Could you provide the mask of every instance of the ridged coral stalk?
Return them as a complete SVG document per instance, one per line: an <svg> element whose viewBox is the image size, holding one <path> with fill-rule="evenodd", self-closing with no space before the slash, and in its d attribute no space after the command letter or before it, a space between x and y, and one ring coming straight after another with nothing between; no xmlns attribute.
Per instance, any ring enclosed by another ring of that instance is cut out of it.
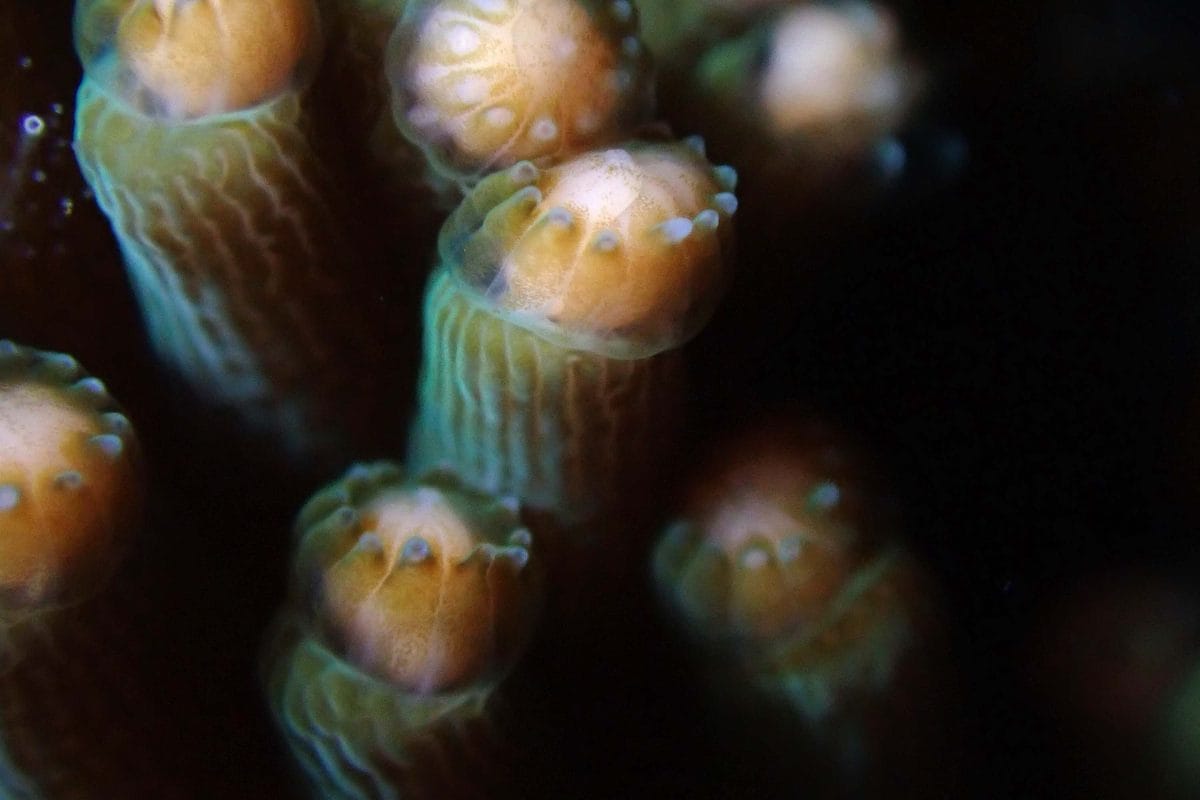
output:
<svg viewBox="0 0 1200 800"><path fill-rule="evenodd" d="M80 164L118 238L152 344L163 361L202 399L232 410L248 428L265 432L290 454L344 459L348 452L380 441L368 422L387 358L378 321L380 299L345 233L340 196L310 142L304 90L320 50L320 28L312 0L195 0L82 0L76 12L76 44L86 72L78 94L75 147Z"/></svg>
<svg viewBox="0 0 1200 800"><path fill-rule="evenodd" d="M271 706L291 749L307 775L316 795L325 798L366 798L487 796L489 782L501 773L495 761L504 745L493 731L494 693L527 644L541 608L541 581L530 538L511 506L464 488L446 474L410 481L392 464L359 465L310 500L298 517L292 594L267 652L266 670Z"/></svg>
<svg viewBox="0 0 1200 800"><path fill-rule="evenodd" d="M429 283L424 318L425 331L418 415L413 429L410 458L417 469L450 463L467 482L486 491L510 495L571 525L617 509L648 488L648 481L671 451L682 397L678 348L705 323L724 285L734 199L732 170L711 167L698 152L682 144L631 143L623 147L590 153L542 171L525 162L483 180L445 224L440 239L441 262Z"/></svg>
<svg viewBox="0 0 1200 800"><path fill-rule="evenodd" d="M130 621L131 603L141 602L122 587L110 587L139 527L144 490L136 437L130 424L100 381L87 375L73 358L0 341L0 794L7 798L38 798L175 796L162 777L169 769L158 746L165 739L152 728Z"/></svg>

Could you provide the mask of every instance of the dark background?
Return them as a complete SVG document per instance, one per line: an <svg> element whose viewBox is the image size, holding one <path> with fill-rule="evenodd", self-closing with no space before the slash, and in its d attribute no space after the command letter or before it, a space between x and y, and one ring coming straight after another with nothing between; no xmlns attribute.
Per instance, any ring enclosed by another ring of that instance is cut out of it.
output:
<svg viewBox="0 0 1200 800"><path fill-rule="evenodd" d="M1070 587L1114 570L1147 570L1193 587L1200 572L1197 546L1197 366L1200 236L1200 44L1194 12L1163 2L926 4L896 4L913 48L936 76L930 99L907 135L909 171L885 197L801 245L781 246L742 229L743 259L799 263L804 273L794 312L752 342L733 337L727 346L709 332L696 343L696 370L733 357L735 380L698 376L697 439L780 402L801 401L835 420L869 446L893 479L909 542L943 586L974 759L969 770L970 796L1059 796L1079 786L1062 755L1070 749L1029 680L1030 637L1047 608ZM70 3L60 0L5 0L0 10L0 160L0 213L13 227L0 230L0 335L41 348L71 351L128 406L155 467L150 526L157 539L146 562L190 563L166 577L164 660L207 675L178 712L200 716L181 726L204 772L199 797L273 797L283 790L282 771L253 679L254 645L282 590L283 573L261 567L284 552L286 521L311 487L279 483L242 465L253 458L224 448L173 453L178 419L153 374L113 241L74 169L69 146L73 92L80 73L70 46ZM650 796L633 774L655 764L645 751L635 767L614 751L607 767L581 767L578 797ZM639 741L674 771L690 763L684 745L642 733ZM18 120L39 113L51 127L22 160ZM680 796L741 797L736 786L697 786L666 782ZM667 719L684 696L668 694L654 721ZM714 322L717 333L735 326L728 310Z"/></svg>

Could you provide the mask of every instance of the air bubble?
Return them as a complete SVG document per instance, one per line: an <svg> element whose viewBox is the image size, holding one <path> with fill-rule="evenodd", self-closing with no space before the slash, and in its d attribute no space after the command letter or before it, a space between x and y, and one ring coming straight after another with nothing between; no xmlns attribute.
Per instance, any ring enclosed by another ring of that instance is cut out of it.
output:
<svg viewBox="0 0 1200 800"><path fill-rule="evenodd" d="M27 114L21 118L20 124L23 134L29 136L40 136L46 130L46 123L41 117L35 114Z"/></svg>

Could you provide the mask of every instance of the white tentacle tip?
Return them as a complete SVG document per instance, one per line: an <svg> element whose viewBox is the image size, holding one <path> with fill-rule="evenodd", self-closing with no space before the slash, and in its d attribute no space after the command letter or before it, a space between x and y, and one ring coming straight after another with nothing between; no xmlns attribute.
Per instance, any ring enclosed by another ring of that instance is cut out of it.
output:
<svg viewBox="0 0 1200 800"><path fill-rule="evenodd" d="M720 216L717 211L710 209L705 209L697 214L693 219L694 226L698 229L712 231L718 228L720 220Z"/></svg>
<svg viewBox="0 0 1200 800"><path fill-rule="evenodd" d="M595 237L593 241L593 248L597 251L603 253L609 253L614 251L620 246L620 237L616 232L609 230L601 230Z"/></svg>
<svg viewBox="0 0 1200 800"><path fill-rule="evenodd" d="M514 546L528 549L532 546L533 538L531 532L525 528L520 528L512 533L508 538L508 543Z"/></svg>
<svg viewBox="0 0 1200 800"><path fill-rule="evenodd" d="M692 232L694 227L691 220L681 217L675 217L664 222L658 227L667 243L672 244L678 244L688 237Z"/></svg>
<svg viewBox="0 0 1200 800"><path fill-rule="evenodd" d="M19 487L14 484L0 484L0 512L6 512L15 509L21 500L21 492Z"/></svg>
<svg viewBox="0 0 1200 800"><path fill-rule="evenodd" d="M633 4L627 0L615 0L611 5L612 13L616 19L622 22L627 22L631 19L633 12Z"/></svg>
<svg viewBox="0 0 1200 800"><path fill-rule="evenodd" d="M99 451L107 457L114 460L120 457L124 450L124 441L118 436L114 434L99 434L93 436L88 439L88 444Z"/></svg>
<svg viewBox="0 0 1200 800"><path fill-rule="evenodd" d="M102 397L107 394L107 390L104 384L100 379L93 377L86 377L75 382L71 388L76 391L96 397Z"/></svg>
<svg viewBox="0 0 1200 800"><path fill-rule="evenodd" d="M419 564L427 561L433 556L432 549L427 540L419 536L413 536L406 541L399 552L399 562L406 564Z"/></svg>
<svg viewBox="0 0 1200 800"><path fill-rule="evenodd" d="M532 183L538 179L540 172L536 166L531 162L526 160L518 162L508 169L508 176L511 181L519 185L527 185Z"/></svg>
<svg viewBox="0 0 1200 800"><path fill-rule="evenodd" d="M700 157L706 157L706 145L702 136L696 135L692 135L684 138L682 142L686 147Z"/></svg>
<svg viewBox="0 0 1200 800"><path fill-rule="evenodd" d="M738 198L730 192L720 192L713 196L713 202L721 212L731 216L736 213L739 206Z"/></svg>
<svg viewBox="0 0 1200 800"><path fill-rule="evenodd" d="M547 212L545 216L547 223L559 228L566 229L571 228L574 222L574 218L570 211L562 207L554 207Z"/></svg>
<svg viewBox="0 0 1200 800"><path fill-rule="evenodd" d="M114 434L122 437L129 436L132 432L132 425L128 418L123 414L118 412L106 412L101 415L101 419L106 428Z"/></svg>
<svg viewBox="0 0 1200 800"><path fill-rule="evenodd" d="M13 341L6 339L0 339L0 357L10 357L14 356L19 352L19 348Z"/></svg>
<svg viewBox="0 0 1200 800"><path fill-rule="evenodd" d="M353 548L356 551L366 553L373 555L382 555L384 551L382 542L377 534L373 531L368 531L360 535Z"/></svg>
<svg viewBox="0 0 1200 800"><path fill-rule="evenodd" d="M720 165L713 168L713 175L718 184L725 190L731 192L736 189L738 181L738 176L736 171L732 166L726 165Z"/></svg>

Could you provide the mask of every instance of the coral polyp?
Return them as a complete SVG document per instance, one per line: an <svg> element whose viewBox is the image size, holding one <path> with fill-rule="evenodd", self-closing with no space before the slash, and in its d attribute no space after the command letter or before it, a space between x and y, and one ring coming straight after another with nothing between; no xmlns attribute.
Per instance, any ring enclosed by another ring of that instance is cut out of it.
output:
<svg viewBox="0 0 1200 800"><path fill-rule="evenodd" d="M101 590L126 554L141 513L143 491L137 443L130 424L100 381L87 375L74 359L64 354L45 353L0 340L0 632L21 621L86 600Z"/></svg>
<svg viewBox="0 0 1200 800"><path fill-rule="evenodd" d="M268 3L196 1L189 3L104 0L80 3L76 16L77 43L86 73L78 94L75 147L81 169L114 228L154 350L197 400L230 412L242 427L290 454L343 464L378 433L363 431L369 411L349 412L344 406L347 395L369 404L379 396L352 388L384 356L383 333L374 323L384 281L356 255L342 198L310 136L312 127L303 90L312 73L308 58L320 42L314 7L304 0L272 0Z"/></svg>
<svg viewBox="0 0 1200 800"><path fill-rule="evenodd" d="M35 350L0 339L0 796L36 800L75 797L174 797L169 758L154 727L150 692L129 692L130 685L141 689L146 669L133 620L144 588L125 585L123 567L140 527L145 488L138 441L131 424L100 380L91 376L69 355Z"/></svg>
<svg viewBox="0 0 1200 800"><path fill-rule="evenodd" d="M448 474L411 481L393 464L357 465L340 481L317 494L301 512L297 525L298 544L293 569L293 592L267 656L268 689L274 711L292 749L323 797L367 798L420 795L447 796L447 786L465 778L470 765L460 764L446 774L438 758L426 758L429 748L464 747L484 753L490 745L489 703L497 686L523 651L541 611L541 580L531 534L523 528L512 506L466 489Z"/></svg>
<svg viewBox="0 0 1200 800"><path fill-rule="evenodd" d="M697 633L717 639L754 640L784 635L798 627L818 624L873 544L867 505L862 495L861 480L853 476L847 453L825 429L795 425L749 435L733 449L722 452L721 467L702 475L691 488L686 512L665 535L656 552L656 575Z"/></svg>
<svg viewBox="0 0 1200 800"><path fill-rule="evenodd" d="M396 124L447 177L467 180L525 159L560 158L629 135L647 111L647 59L636 33L636 14L628 0L429 0L411 6L392 40L387 58Z"/></svg>
<svg viewBox="0 0 1200 800"><path fill-rule="evenodd" d="M670 432L678 422L680 396L678 348L704 324L724 287L735 207L732 169L711 167L693 144L636 143L586 154L542 171L526 161L482 180L445 223L439 242L441 262L431 279L426 297L424 350L418 412L409 453L415 465L454 464L467 481L489 491L512 494L530 505L576 523L629 498L629 491L672 449Z"/></svg>

